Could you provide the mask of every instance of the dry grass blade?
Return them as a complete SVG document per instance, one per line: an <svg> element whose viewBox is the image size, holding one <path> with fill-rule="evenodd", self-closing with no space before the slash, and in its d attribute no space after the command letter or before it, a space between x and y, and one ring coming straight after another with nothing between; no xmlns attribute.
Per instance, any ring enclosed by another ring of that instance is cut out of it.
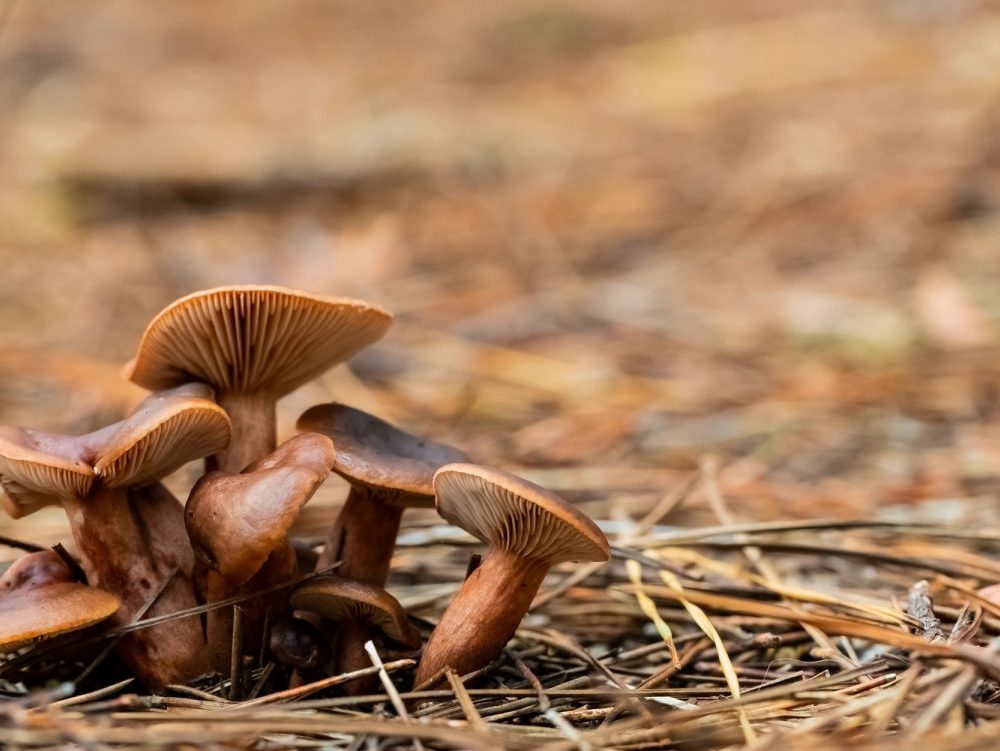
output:
<svg viewBox="0 0 1000 751"><path fill-rule="evenodd" d="M255 707L297 700L314 693L372 675L378 674L382 671L389 673L399 670L415 667L415 661L408 659L403 659L386 663L380 666L374 666L344 673L282 691L237 703L227 707L226 711L235 712Z"/></svg>
<svg viewBox="0 0 1000 751"><path fill-rule="evenodd" d="M929 643L907 632L893 630L877 624L835 615L791 610L786 607L747 599L695 591L688 589L683 596L671 588L645 586L650 597L678 601L686 599L695 604L731 612L748 614L788 621L798 621L817 626L831 633L859 638L873 642L886 644L933 656L961 659L972 663L991 676L1000 677L1000 662L986 648L963 645L953 646Z"/></svg>
<svg viewBox="0 0 1000 751"><path fill-rule="evenodd" d="M668 586L676 590L681 596L680 602L692 617L695 622L716 647L720 664L728 686L734 699L739 700L741 692L739 679L721 636L704 611L683 597L683 589L679 581L671 573L664 571L660 571L660 576ZM751 745L756 741L756 736L745 711L741 708L739 712L740 723L747 744ZM629 563L638 567L637 563L630 561ZM635 578L641 578L641 574Z"/></svg>
<svg viewBox="0 0 1000 751"><path fill-rule="evenodd" d="M909 726L906 730L906 735L914 738L918 738L923 735L946 715L954 710L966 696L972 688L978 676L974 666L965 666L943 688L931 704Z"/></svg>
<svg viewBox="0 0 1000 751"><path fill-rule="evenodd" d="M394 708L404 723L411 724L411 719L407 709L392 681L377 651L373 642L369 640L365 642L364 647L374 665L378 670L378 676ZM419 739L414 738L414 745L418 751L424 751Z"/></svg>
<svg viewBox="0 0 1000 751"><path fill-rule="evenodd" d="M243 664L243 617L244 609L239 605L233 605L230 664L230 675L229 700L237 702L243 700L243 679L244 675Z"/></svg>
<svg viewBox="0 0 1000 751"><path fill-rule="evenodd" d="M44 546L39 545L25 541L20 540L4 535L0 535L0 546L3 546L28 552L38 552L44 550Z"/></svg>
<svg viewBox="0 0 1000 751"><path fill-rule="evenodd" d="M626 567L629 577L635 590L636 599L641 610L652 622L658 633L670 650L671 660L674 667L679 664L678 653L671 629L661 617L654 602L643 590L641 565L636 560L627 560Z"/></svg>
<svg viewBox="0 0 1000 751"><path fill-rule="evenodd" d="M106 697L118 692L135 681L132 677L123 680L90 692L82 694L78 694L67 698L52 702L47 705L48 708L61 708L85 703L97 699Z"/></svg>
<svg viewBox="0 0 1000 751"><path fill-rule="evenodd" d="M488 731L488 726L479 713L467 691L462 683L460 678L454 671L449 668L446 672L446 676L453 691L472 730L476 732L484 732Z"/></svg>

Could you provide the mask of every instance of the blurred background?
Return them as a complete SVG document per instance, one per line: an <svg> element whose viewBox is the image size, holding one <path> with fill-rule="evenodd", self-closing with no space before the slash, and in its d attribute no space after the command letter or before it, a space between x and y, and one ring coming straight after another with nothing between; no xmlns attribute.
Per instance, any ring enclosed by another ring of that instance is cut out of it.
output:
<svg viewBox="0 0 1000 751"><path fill-rule="evenodd" d="M381 343L279 404L282 435L312 403L337 398L461 446L479 460L520 470L607 518L639 516L701 472L710 470L738 520L871 516L995 525L1000 489L1000 138L1000 4L965 0L890 0L886 2L517 0L509 3L446 1L138 3L51 0L0 5L0 421L76 433L119 419L143 394L118 376L150 317L179 295L224 283L267 283L367 299L395 311L397 322ZM61 514L46 512L17 523L0 519L0 533L42 541L63 535ZM696 490L669 523L713 523L702 494ZM321 529L343 490L332 484L302 521ZM171 482L183 498L192 473Z"/></svg>

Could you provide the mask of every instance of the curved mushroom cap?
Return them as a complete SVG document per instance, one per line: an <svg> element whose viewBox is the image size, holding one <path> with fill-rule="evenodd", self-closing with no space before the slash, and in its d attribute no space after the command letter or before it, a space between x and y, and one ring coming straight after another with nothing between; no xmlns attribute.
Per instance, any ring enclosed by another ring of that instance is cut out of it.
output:
<svg viewBox="0 0 1000 751"><path fill-rule="evenodd" d="M342 404L331 403L312 407L300 417L297 426L300 430L314 431L329 436L333 441L337 457L332 469L352 483L379 489L383 501L402 506L434 507L433 475L444 464L468 461L468 457L462 452L450 446L410 434L377 417Z"/></svg>
<svg viewBox="0 0 1000 751"><path fill-rule="evenodd" d="M353 579L331 575L324 575L309 580L299 585L291 595L292 608L314 612L334 622L355 621L371 624L379 629L388 637L408 647L415 648L420 645L420 634L408 620L400 603L384 589Z"/></svg>
<svg viewBox="0 0 1000 751"><path fill-rule="evenodd" d="M328 659L328 647L327 640L317 626L301 618L288 618L274 624L271 629L269 644L270 649L275 658L283 665L298 670L316 670Z"/></svg>
<svg viewBox="0 0 1000 751"><path fill-rule="evenodd" d="M59 496L38 492L19 483L9 477L0 475L0 507L13 519L19 519L34 513L46 506L59 504Z"/></svg>
<svg viewBox="0 0 1000 751"><path fill-rule="evenodd" d="M112 615L121 606L117 597L103 590L72 582L60 582L45 586L14 591L0 597L0 612L4 612L0 624L0 651L8 651L38 639L49 637L83 628L99 622Z"/></svg>
<svg viewBox="0 0 1000 751"><path fill-rule="evenodd" d="M0 578L0 599L6 593L45 586L61 582L75 582L73 573L60 556L53 549L46 549L25 555L14 561L6 570Z"/></svg>
<svg viewBox="0 0 1000 751"><path fill-rule="evenodd" d="M85 460L86 438L47 433L19 427L0 427L0 475L5 493L13 504L3 504L8 511L13 507L22 516L37 510L57 498L66 496L83 497L89 494L95 479L94 468Z"/></svg>
<svg viewBox="0 0 1000 751"><path fill-rule="evenodd" d="M231 422L224 409L214 403L212 388L200 383L189 383L148 396L127 419L111 427L111 434L100 446L93 470L107 487L137 486L161 479L186 463L219 452L229 444Z"/></svg>
<svg viewBox="0 0 1000 751"><path fill-rule="evenodd" d="M212 390L206 385L192 383L147 397L128 419L82 436L68 436L15 427L0 427L0 483L5 495L0 505L16 519L67 497L85 498L90 495L98 478L107 488L143 485L166 476L187 462L219 451L229 443L230 421L225 411L211 400Z"/></svg>
<svg viewBox="0 0 1000 751"><path fill-rule="evenodd" d="M443 518L492 546L518 556L553 563L564 561L607 561L611 555L604 535L590 518L555 494L531 482L499 469L469 464L453 464L442 467L434 477L438 512Z"/></svg>
<svg viewBox="0 0 1000 751"><path fill-rule="evenodd" d="M221 391L249 393L265 392L279 398L379 339L392 321L390 312L356 299L318 296L271 286L232 286L196 292L173 302L153 319L143 335L136 358L126 368L126 376L135 383L151 389L162 389L193 380L205 381Z"/></svg>
<svg viewBox="0 0 1000 751"><path fill-rule="evenodd" d="M316 433L300 433L287 441L266 457L250 465L242 473L212 472L202 477L192 489L185 510L188 533L197 552L228 581L237 586L244 584L257 573L272 553L287 545L287 534L303 506L328 476L334 452L330 438Z"/></svg>

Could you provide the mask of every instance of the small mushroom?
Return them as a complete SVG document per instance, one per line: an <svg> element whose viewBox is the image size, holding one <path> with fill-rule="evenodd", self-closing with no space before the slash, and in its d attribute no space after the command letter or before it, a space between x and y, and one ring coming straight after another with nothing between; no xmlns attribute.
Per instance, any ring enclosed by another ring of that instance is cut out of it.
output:
<svg viewBox="0 0 1000 751"><path fill-rule="evenodd" d="M73 575L63 560L53 550L43 550L21 557L8 568L0 579L0 612L4 613L0 621L0 653L8 652L37 640L81 629L99 622L111 616L120 606L119 600L108 592L73 581Z"/></svg>
<svg viewBox="0 0 1000 751"><path fill-rule="evenodd" d="M314 433L300 433L239 473L216 471L204 475L192 489L186 507L186 525L196 555L195 582L202 602L211 603L236 595L256 592L293 578L297 569L295 550L287 536L301 509L327 477L333 462L333 445L328 437ZM232 615L229 607L209 611L207 622L207 638L211 662L217 670L225 670L229 660L232 634ZM282 617L286 608L281 592L244 602L246 643L259 643L264 615L269 605L276 620Z"/></svg>
<svg viewBox="0 0 1000 751"><path fill-rule="evenodd" d="M46 586L51 584L75 581L73 573L63 559L52 549L45 549L22 556L9 565L0 578L0 596L13 591Z"/></svg>
<svg viewBox="0 0 1000 751"><path fill-rule="evenodd" d="M193 554L185 532L183 511L178 501L158 481L187 462L222 449L229 437L229 421L224 411L210 400L211 390L202 384L191 384L147 397L128 419L81 437L51 434L19 428L0 428L0 475L7 480L6 493L21 510L32 506L21 498L57 497L67 514L81 563L90 583L115 595L122 603L114 621L119 624L129 623L152 601L144 617L168 614L196 606L192 582ZM117 648L123 659L150 689L193 677L202 671L203 638L199 619L195 615L124 635Z"/></svg>
<svg viewBox="0 0 1000 751"><path fill-rule="evenodd" d="M354 579L331 575L325 575L306 581L294 590L291 597L292 606L296 609L314 613L337 625L338 631L334 661L334 673L352 672L372 665L364 647L365 642L381 635L408 648L415 649L420 645L420 634L408 620L405 612L397 600L383 589ZM371 691L378 676L370 676L369 680L361 679L350 682L345 688L349 695L362 695Z"/></svg>
<svg viewBox="0 0 1000 751"><path fill-rule="evenodd" d="M453 464L440 468L434 478L438 511L443 518L490 545L481 565L468 577L444 613L427 644L414 679L417 689L433 685L449 666L462 676L487 665L512 637L552 564L567 561L608 561L610 553L606 538L590 518L550 491L500 469L467 464Z"/></svg>
<svg viewBox="0 0 1000 751"><path fill-rule="evenodd" d="M323 433L332 439L336 453L333 469L350 483L351 488L315 568L321 571L337 561L343 562L337 574L381 586L385 585L403 510L408 507L434 507L433 475L444 464L468 461L461 451L450 446L410 434L370 414L341 404L331 403L312 407L298 420L298 429Z"/></svg>
<svg viewBox="0 0 1000 751"><path fill-rule="evenodd" d="M325 637L315 625L303 618L287 618L274 624L271 630L269 641L270 651L281 664L307 675L315 673L329 660L329 652Z"/></svg>
<svg viewBox="0 0 1000 751"><path fill-rule="evenodd" d="M231 444L210 459L206 467L235 473L274 450L276 444L275 401L381 338L391 322L391 314L376 306L355 299L322 297L271 286L234 286L197 292L179 299L159 313L148 326L142 338L136 358L126 366L125 373L133 382L151 389L167 388L195 379L209 384L216 390L219 404L230 414L233 427Z"/></svg>

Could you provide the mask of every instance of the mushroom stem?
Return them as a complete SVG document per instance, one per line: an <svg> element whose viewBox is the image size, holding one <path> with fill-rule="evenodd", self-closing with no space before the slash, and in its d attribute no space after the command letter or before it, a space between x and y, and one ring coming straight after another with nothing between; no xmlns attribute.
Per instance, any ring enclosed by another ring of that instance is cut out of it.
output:
<svg viewBox="0 0 1000 751"><path fill-rule="evenodd" d="M415 676L415 688L422 689L428 681L440 679L442 670L449 665L461 676L485 666L500 652L515 632L550 567L549 563L526 558L493 547L479 567L470 575L444 613L427 644Z"/></svg>
<svg viewBox="0 0 1000 751"><path fill-rule="evenodd" d="M242 594L251 594L268 588L283 581L293 579L296 574L296 554L292 545L286 545L271 553L259 571L244 585L235 587L215 571L200 568L196 572L201 598L208 603ZM254 654L265 635L263 630L266 613L270 608L272 622L282 619L290 612L287 589L281 589L264 595L250 598L240 603L243 609L243 654ZM231 658L233 630L233 607L211 609L207 615L206 638L209 664L218 672L224 673Z"/></svg>
<svg viewBox="0 0 1000 751"><path fill-rule="evenodd" d="M63 502L89 583L117 596L122 603L113 620L120 625L131 623L148 604L144 618L168 614L196 606L191 577L193 557L184 526L183 512L179 502L161 485L155 484L141 489L101 489L85 499L66 497ZM119 644L118 653L152 691L172 682L184 682L203 671L203 638L199 618L192 616L126 634Z"/></svg>
<svg viewBox="0 0 1000 751"><path fill-rule="evenodd" d="M372 663L364 647L366 641L372 638L372 630L370 626L362 621L348 620L340 624L337 641L334 668L337 673L353 672L364 668L371 667ZM359 678L344 685L344 692L350 696L358 696L374 692L378 678L376 674L365 678Z"/></svg>
<svg viewBox="0 0 1000 751"><path fill-rule="evenodd" d="M219 470L230 472L241 472L246 466L276 450L276 401L271 395L264 393L244 393L221 391L216 402L229 414L232 426L231 441L225 450L206 459L206 471Z"/></svg>
<svg viewBox="0 0 1000 751"><path fill-rule="evenodd" d="M385 585L403 511L402 507L381 501L378 491L352 484L351 490L316 564L316 571L327 569L338 561L343 562L336 572L338 576L349 577L381 587Z"/></svg>

